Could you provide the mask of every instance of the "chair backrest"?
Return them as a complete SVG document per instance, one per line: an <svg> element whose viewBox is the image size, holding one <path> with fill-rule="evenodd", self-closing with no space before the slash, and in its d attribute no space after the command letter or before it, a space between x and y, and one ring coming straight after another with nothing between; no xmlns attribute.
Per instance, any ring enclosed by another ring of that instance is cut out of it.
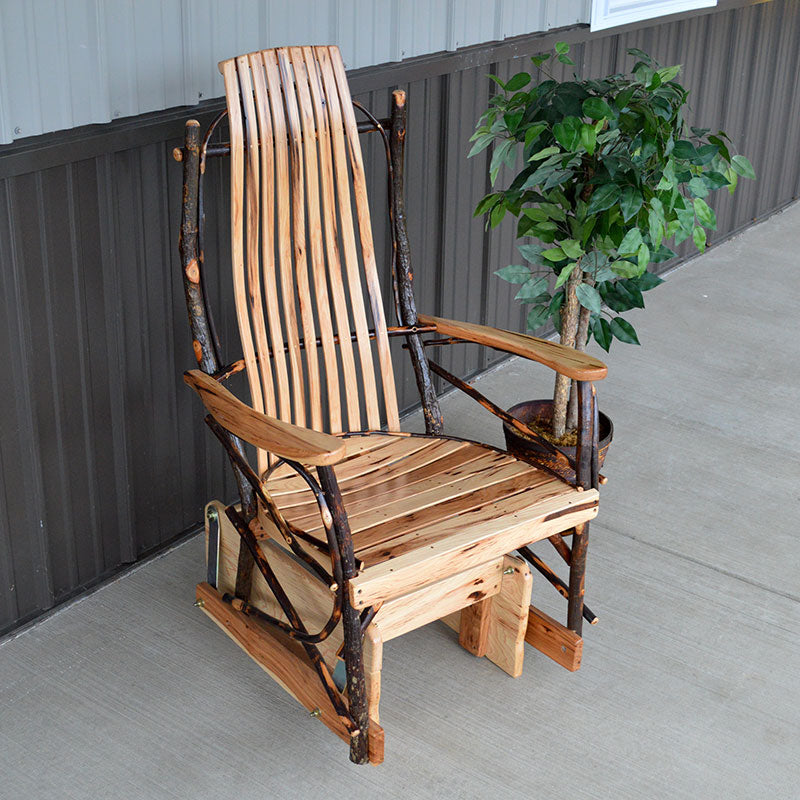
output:
<svg viewBox="0 0 800 800"><path fill-rule="evenodd" d="M362 155L352 102L340 53L335 46L273 48L222 61L219 66L225 82L231 142L231 218L233 275L237 315L253 407L286 421L330 432L379 428L382 404L389 430L399 430L397 397L373 243Z"/></svg>

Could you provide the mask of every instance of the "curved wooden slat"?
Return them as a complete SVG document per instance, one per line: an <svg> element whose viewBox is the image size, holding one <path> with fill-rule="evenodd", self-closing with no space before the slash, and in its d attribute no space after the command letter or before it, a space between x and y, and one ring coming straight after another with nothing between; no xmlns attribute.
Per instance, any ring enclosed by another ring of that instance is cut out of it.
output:
<svg viewBox="0 0 800 800"><path fill-rule="evenodd" d="M265 70L262 54L258 52L250 55L250 65L254 86L259 133L262 182L261 210L262 280L274 370L277 401L276 416L285 421L291 420L291 398L278 295L275 258L275 202L272 188L275 184L274 165L274 147L269 97L267 92ZM259 364L262 374L269 372L263 365L270 364L267 356Z"/></svg>
<svg viewBox="0 0 800 800"><path fill-rule="evenodd" d="M309 76L302 47L288 48L294 71L297 97L302 128L302 139L307 170L306 191L311 264L325 370L327 389L329 431L341 431L341 402L338 370L324 257L321 216L321 205L316 130L309 84Z"/></svg>
<svg viewBox="0 0 800 800"><path fill-rule="evenodd" d="M357 338L357 348L360 356L361 376L367 415L367 428L380 429L380 417L376 382L373 368L369 330L361 287L361 280L353 217L343 115L329 47L315 47L314 51L320 66L333 147L335 180L339 217L339 225L353 319ZM347 391L352 391L352 387L345 387Z"/></svg>
<svg viewBox="0 0 800 800"><path fill-rule="evenodd" d="M235 303L244 359L246 364L251 395L251 402L255 411L263 411L264 407L261 390L261 382L250 327L244 257L244 137L239 83L235 60L221 64L224 80L228 110L231 145L231 235L232 263Z"/></svg>
<svg viewBox="0 0 800 800"><path fill-rule="evenodd" d="M358 386L353 344L350 337L351 329L342 273L341 258L337 233L335 176L333 166L333 149L329 118L325 105L320 67L312 47L305 47L303 52L309 77L309 84L319 146L319 161L324 239L331 293L339 339L344 386ZM357 392L344 390L347 410L347 420L350 431L362 428L360 420L360 404Z"/></svg>

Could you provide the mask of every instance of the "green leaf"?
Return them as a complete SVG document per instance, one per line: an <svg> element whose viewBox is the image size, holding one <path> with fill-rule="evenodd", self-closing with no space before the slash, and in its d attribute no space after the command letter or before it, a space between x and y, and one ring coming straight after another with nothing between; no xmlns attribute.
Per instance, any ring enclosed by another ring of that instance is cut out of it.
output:
<svg viewBox="0 0 800 800"><path fill-rule="evenodd" d="M536 123L527 128L525 135L524 146L527 150L533 143L548 126L544 123Z"/></svg>
<svg viewBox="0 0 800 800"><path fill-rule="evenodd" d="M501 222L505 215L507 210L506 206L502 204L498 204L491 210L489 217L489 221L492 228L496 227Z"/></svg>
<svg viewBox="0 0 800 800"><path fill-rule="evenodd" d="M548 306L536 306L530 310L527 316L527 327L529 331L535 332L545 324L550 314L550 310Z"/></svg>
<svg viewBox="0 0 800 800"><path fill-rule="evenodd" d="M563 304L565 295L563 290L554 294L548 307L550 317L556 330L560 333L561 323L560 314L560 310Z"/></svg>
<svg viewBox="0 0 800 800"><path fill-rule="evenodd" d="M650 251L646 243L642 243L638 250L637 257L640 274L643 273L646 269L650 261Z"/></svg>
<svg viewBox="0 0 800 800"><path fill-rule="evenodd" d="M708 137L710 143L714 144L718 147L719 152L726 161L730 163L731 162L731 158L729 150L722 139L718 136L712 135Z"/></svg>
<svg viewBox="0 0 800 800"><path fill-rule="evenodd" d="M613 338L608 321L601 317L596 317L593 322L592 327L592 332L595 339L601 348L608 352Z"/></svg>
<svg viewBox="0 0 800 800"><path fill-rule="evenodd" d="M702 198L696 198L694 201L694 210L697 217L702 225L716 231L717 223L715 212L707 204Z"/></svg>
<svg viewBox="0 0 800 800"><path fill-rule="evenodd" d="M601 98L592 96L583 101L582 108L584 115L596 120L605 119L613 119L615 115L613 111L606 101Z"/></svg>
<svg viewBox="0 0 800 800"><path fill-rule="evenodd" d="M651 56L645 52L640 49L636 48L629 48L627 51L628 54L641 59L648 63L653 64L654 62Z"/></svg>
<svg viewBox="0 0 800 800"><path fill-rule="evenodd" d="M569 51L569 45L565 42L557 42L554 49L557 54L567 54Z"/></svg>
<svg viewBox="0 0 800 800"><path fill-rule="evenodd" d="M643 198L639 190L632 186L626 186L622 193L620 201L620 207L622 212L625 223L637 214L643 204Z"/></svg>
<svg viewBox="0 0 800 800"><path fill-rule="evenodd" d="M618 260L611 263L610 267L614 272L617 275L624 278L636 278L641 272L637 264L627 260Z"/></svg>
<svg viewBox="0 0 800 800"><path fill-rule="evenodd" d="M573 259L577 259L584 254L579 242L573 239L561 240L560 245L566 256Z"/></svg>
<svg viewBox="0 0 800 800"><path fill-rule="evenodd" d="M715 171L710 171L703 174L703 178L704 180L711 190L716 190L730 184L728 180L722 173Z"/></svg>
<svg viewBox="0 0 800 800"><path fill-rule="evenodd" d="M531 61L538 67L539 67L546 62L551 58L551 54L547 53L543 53L531 57Z"/></svg>
<svg viewBox="0 0 800 800"><path fill-rule="evenodd" d="M739 155L735 155L731 160L731 166L735 172L745 178L753 180L756 179L756 174L749 160L745 156Z"/></svg>
<svg viewBox="0 0 800 800"><path fill-rule="evenodd" d="M598 187L594 192L591 197L586 211L587 215L596 214L609 208L616 203L620 196L620 188L615 184L605 184Z"/></svg>
<svg viewBox="0 0 800 800"><path fill-rule="evenodd" d="M577 262L571 262L562 268L559 274L554 288L557 289L561 287L566 281L569 277L571 273L577 265Z"/></svg>
<svg viewBox="0 0 800 800"><path fill-rule="evenodd" d="M507 113L503 115L503 121L508 131L513 134L516 134L519 125L523 118L524 112L520 110L512 113Z"/></svg>
<svg viewBox="0 0 800 800"><path fill-rule="evenodd" d="M506 281L513 284L524 284L532 278L530 268L524 265L509 265L494 272L494 274Z"/></svg>
<svg viewBox="0 0 800 800"><path fill-rule="evenodd" d="M524 244L519 246L517 248L524 259L530 263L538 265L546 265L547 263L542 257L542 255L544 248L536 244Z"/></svg>
<svg viewBox="0 0 800 800"><path fill-rule="evenodd" d="M622 342L633 344L640 344L633 326L625 320L619 317L615 317L610 324L610 329L613 335Z"/></svg>
<svg viewBox="0 0 800 800"><path fill-rule="evenodd" d="M638 250L643 241L641 233L638 227L636 227L629 230L625 235L617 249L620 255L631 255L637 253Z"/></svg>
<svg viewBox="0 0 800 800"><path fill-rule="evenodd" d="M586 150L589 156L593 156L596 148L596 132L594 126L586 124L582 124L580 131L580 143Z"/></svg>
<svg viewBox="0 0 800 800"><path fill-rule="evenodd" d="M665 282L664 280L655 274L646 271L636 279L636 283L640 291L645 292Z"/></svg>
<svg viewBox="0 0 800 800"><path fill-rule="evenodd" d="M478 204L474 213L474 216L480 216L488 211L502 200L502 193L490 193L483 198Z"/></svg>
<svg viewBox="0 0 800 800"><path fill-rule="evenodd" d="M663 239L664 227L662 220L656 210L650 209L648 213L648 222L650 238L653 245L656 249L660 246Z"/></svg>
<svg viewBox="0 0 800 800"><path fill-rule="evenodd" d="M576 149L580 140L580 130L583 123L576 117L572 116L568 116L563 119L564 120L553 125L553 134L556 140L565 150L572 151Z"/></svg>
<svg viewBox="0 0 800 800"><path fill-rule="evenodd" d="M528 84L530 82L531 78L530 74L525 72L519 72L512 77L506 82L505 87L506 90L512 92L517 91Z"/></svg>
<svg viewBox="0 0 800 800"><path fill-rule="evenodd" d="M696 226L693 231L693 239L696 246L699 251L702 252L704 251L706 244L706 232L704 228L700 226Z"/></svg>
<svg viewBox="0 0 800 800"><path fill-rule="evenodd" d="M468 158L470 158L485 150L494 139L494 134L484 134L476 139L468 154Z"/></svg>
<svg viewBox="0 0 800 800"><path fill-rule="evenodd" d="M599 314L602 309L602 303L601 298L597 289L585 283L582 283L576 287L576 295L579 302L582 306Z"/></svg>
<svg viewBox="0 0 800 800"><path fill-rule="evenodd" d="M547 278L543 277L535 277L525 282L516 294L514 299L524 301L530 302L541 294L543 290L547 288Z"/></svg>
<svg viewBox="0 0 800 800"><path fill-rule="evenodd" d="M567 65L574 66L575 62L568 56L564 54L557 55L557 60L562 63Z"/></svg>
<svg viewBox="0 0 800 800"><path fill-rule="evenodd" d="M514 154L512 149L517 143L514 139L504 140L494 151L491 159L490 170L490 174L491 182L493 185L498 173L503 164L513 162L514 158Z"/></svg>
<svg viewBox="0 0 800 800"><path fill-rule="evenodd" d="M680 140L675 143L672 154L675 158L683 160L691 160L697 157L697 151L693 143L687 140Z"/></svg>
<svg viewBox="0 0 800 800"><path fill-rule="evenodd" d="M661 78L661 83L666 83L674 79L680 72L682 66L679 65L675 66L659 69L656 74Z"/></svg>
<svg viewBox="0 0 800 800"><path fill-rule="evenodd" d="M688 184L688 187L693 196L699 198L705 198L709 193L709 189L704 179L696 176L691 179Z"/></svg>
<svg viewBox="0 0 800 800"><path fill-rule="evenodd" d="M566 258L566 255L560 246L542 251L542 256L550 261L555 262L560 261Z"/></svg>
<svg viewBox="0 0 800 800"><path fill-rule="evenodd" d="M531 162L541 160L550 156L556 154L560 152L560 148L557 146L549 146L539 151L533 155L528 159Z"/></svg>

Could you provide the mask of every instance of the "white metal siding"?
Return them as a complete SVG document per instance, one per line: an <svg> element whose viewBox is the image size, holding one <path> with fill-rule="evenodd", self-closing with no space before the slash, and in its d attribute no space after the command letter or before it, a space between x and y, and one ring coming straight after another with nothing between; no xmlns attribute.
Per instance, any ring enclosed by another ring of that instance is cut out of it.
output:
<svg viewBox="0 0 800 800"><path fill-rule="evenodd" d="M216 64L219 60L263 47L315 43L338 43L348 68L357 68L588 21L591 0L31 0L29 0L0 0L0 144L19 138L184 105L224 94Z"/></svg>

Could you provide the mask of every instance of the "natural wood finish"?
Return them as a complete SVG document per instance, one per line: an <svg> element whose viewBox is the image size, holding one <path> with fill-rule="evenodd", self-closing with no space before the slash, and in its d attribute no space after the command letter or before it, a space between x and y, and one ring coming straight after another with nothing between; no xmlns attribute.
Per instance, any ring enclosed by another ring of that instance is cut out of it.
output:
<svg viewBox="0 0 800 800"><path fill-rule="evenodd" d="M525 641L570 671L577 671L581 664L583 641L579 635L568 628L562 625L545 613L531 605L528 615L527 628L525 635Z"/></svg>
<svg viewBox="0 0 800 800"><path fill-rule="evenodd" d="M523 560L515 557L506 556L503 561L503 579L501 590L492 600L492 611L487 644L486 657L512 677L518 677L522 674L524 655L524 640L528 618L527 612L531 598L532 579L530 570Z"/></svg>
<svg viewBox="0 0 800 800"><path fill-rule="evenodd" d="M260 51L221 62L231 127L231 198L234 286L244 358L255 409L303 427L336 432L343 430L342 392L346 399L348 429L381 428L380 408L384 410L389 430L399 429L397 398L372 236L365 177L356 121L339 50L334 47L294 47ZM264 452L258 454L260 469L275 459ZM354 329L359 362L357 371L350 337ZM364 398L365 421L361 420L359 388ZM334 316L339 340L334 342Z"/></svg>
<svg viewBox="0 0 800 800"><path fill-rule="evenodd" d="M485 657L512 677L520 677L523 668L525 635L528 622L528 612L531 595L531 573L524 561L515 557L505 556L503 560L503 573L500 591L491 598L487 641L485 653ZM469 609L463 610L442 618L443 622L457 632L461 630L463 614Z"/></svg>
<svg viewBox="0 0 800 800"><path fill-rule="evenodd" d="M465 608L461 612L459 631L459 644L465 649L477 657L484 657L487 652L492 605L492 597L477 602Z"/></svg>
<svg viewBox="0 0 800 800"><path fill-rule="evenodd" d="M278 579L309 630L318 630L328 621L333 603L333 594L317 577L304 567L276 542L268 540L259 543ZM217 576L217 587L221 593L232 593L235 582L237 560L242 546L240 537L231 523L225 515L223 506L220 518L219 539L219 566ZM255 571L248 600L253 605L268 614L288 621L279 604L259 571ZM329 668L333 671L337 662L336 653L342 641L342 630L339 624L328 638L319 643L318 647ZM331 562L326 558L328 567Z"/></svg>
<svg viewBox="0 0 800 800"><path fill-rule="evenodd" d="M212 378L199 370L192 370L184 373L184 381L199 394L204 404L213 417L228 431L250 443L282 457L313 465L327 465L337 463L346 451L341 439L275 419L257 411L237 399L234 395Z"/></svg>
<svg viewBox="0 0 800 800"><path fill-rule="evenodd" d="M365 569L350 582L351 599L356 608L363 608L413 590L439 579L456 570L462 570L512 551L526 543L536 541L596 516L598 497L596 490L571 492L560 492L532 503L522 494L510 498L504 508L490 507L471 511L457 518L432 525L406 546L401 554Z"/></svg>
<svg viewBox="0 0 800 800"><path fill-rule="evenodd" d="M408 594L383 603L372 624L380 631L382 641L386 642L464 607L494 596L500 591L502 576L502 557L447 577Z"/></svg>
<svg viewBox="0 0 800 800"><path fill-rule="evenodd" d="M484 345L506 352L515 354L541 363L566 376L577 380L594 381L606 378L607 366L593 357L550 341L524 334L511 332L477 324L451 320L422 314L418 314L419 324L434 325L439 333Z"/></svg>

